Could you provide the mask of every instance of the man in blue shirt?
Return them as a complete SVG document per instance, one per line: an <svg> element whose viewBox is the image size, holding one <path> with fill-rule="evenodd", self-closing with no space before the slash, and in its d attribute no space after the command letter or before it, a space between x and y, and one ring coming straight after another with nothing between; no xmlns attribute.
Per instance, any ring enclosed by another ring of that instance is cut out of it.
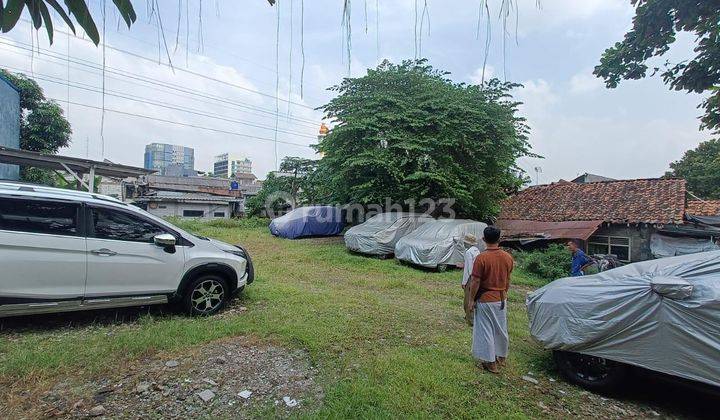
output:
<svg viewBox="0 0 720 420"><path fill-rule="evenodd" d="M578 240L569 240L567 245L572 254L571 271L571 276L575 277L578 276L583 276L585 269L592 265L593 261L580 249Z"/></svg>

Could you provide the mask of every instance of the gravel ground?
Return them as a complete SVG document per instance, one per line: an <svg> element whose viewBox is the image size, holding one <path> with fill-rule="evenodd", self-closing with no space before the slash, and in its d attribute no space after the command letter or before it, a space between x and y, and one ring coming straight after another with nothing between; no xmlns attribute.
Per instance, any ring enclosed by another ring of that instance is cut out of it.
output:
<svg viewBox="0 0 720 420"><path fill-rule="evenodd" d="M315 380L316 372L310 364L306 353L254 341L241 337L216 342L197 348L191 353L168 358L141 359L114 376L83 383L59 382L41 396L39 406L27 407L22 415L70 418L76 417L149 418L247 418L267 415L288 416L322 399L322 390Z"/></svg>

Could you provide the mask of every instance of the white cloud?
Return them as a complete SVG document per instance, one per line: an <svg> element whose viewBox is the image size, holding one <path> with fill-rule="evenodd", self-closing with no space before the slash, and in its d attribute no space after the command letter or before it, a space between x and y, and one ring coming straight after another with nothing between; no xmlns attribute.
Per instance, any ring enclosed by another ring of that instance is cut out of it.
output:
<svg viewBox="0 0 720 420"><path fill-rule="evenodd" d="M578 19L586 19L597 15L601 13L625 10L629 8L628 2L624 0L553 0L549 1L541 1L541 13L550 15L556 18L567 20ZM535 1L525 0L525 3L535 3Z"/></svg>
<svg viewBox="0 0 720 420"><path fill-rule="evenodd" d="M546 111L550 105L556 104L560 98L550 85L550 83L543 79L537 79L533 80L528 80L522 83L523 87L517 90L516 97L522 101L525 109L538 110Z"/></svg>
<svg viewBox="0 0 720 420"><path fill-rule="evenodd" d="M591 77L591 69L605 48L620 39L630 23L633 9L628 0L541 0L541 10L536 9L536 0L519 0L519 43L511 36L504 56L498 13L499 0L490 0L493 32L489 61L496 66L486 68L486 80L506 62L510 80L527 80L512 94L523 103L520 113L532 128L530 141L544 160L523 160L524 167L543 166L542 180L551 181L588 171L619 178L657 176L686 150L709 136L697 131L698 97L670 91L657 79L625 83L615 90L602 89L602 82ZM289 95L289 26L282 25L279 62L275 63L275 9L262 2L250 2L246 7L236 8L236 0L218 0L223 16L207 13L204 25L204 54L195 54L199 32L197 22L191 22L189 69L273 96L276 64L280 70L280 97L315 107L337 94L324 89L341 81L346 74L344 42L339 22L342 9L336 0L305 1L305 101L298 99L300 54L298 24L294 31L293 91ZM260 177L274 166L275 150L273 143L109 113L105 115L105 157L117 162L142 166L143 145L156 140L195 147L197 169L209 169L213 155L229 152L251 156ZM423 37L423 53L435 68L450 70L462 80L477 83L484 54L484 36L476 41L477 3L443 8L441 2L430 2L431 35ZM275 110L275 100L232 87L108 50L108 65L132 75L143 75L221 97L240 104ZM108 73L106 88L135 96L198 109L217 116L274 127L275 117L225 103L205 103L190 95L178 96L158 88L130 83L123 77ZM413 1L380 2L380 55L398 62L413 56ZM107 96L106 107L174 121L271 138L274 130L247 126ZM70 118L74 132L72 146L63 154L101 159L100 111L71 105ZM364 34L362 8L353 10L353 77L364 74L366 66L374 66L378 53L376 49L374 2L369 2L369 34ZM131 30L109 31L110 44L153 58L164 57L158 52L157 33L142 15ZM290 114L304 121L287 119L288 103L281 102L280 129L304 134L308 137L279 133L279 140L313 144L322 113L293 104ZM48 63L49 55L34 56L34 73L65 78L67 70L64 60ZM70 56L100 64L102 50L85 41L72 39ZM0 64L29 70L30 57L7 52L0 46ZM72 66L71 81L100 87L99 71L81 71ZM71 100L99 106L102 95L72 88ZM279 155L313 157L315 152L305 147L279 144ZM23 20L15 31L2 35L30 44L29 27ZM48 94L63 101L68 90L62 85L39 81ZM176 9L168 7L165 22L171 45L175 34ZM680 52L690 52L693 40L680 38L673 46ZM58 35L52 50L64 56L66 48L64 35ZM185 50L182 46L173 58L177 66L185 68ZM191 16L197 16L197 3L191 2ZM515 22L513 15L507 29L513 35ZM284 2L283 15L289 17L288 2ZM40 44L46 48L45 36L40 32Z"/></svg>
<svg viewBox="0 0 720 420"><path fill-rule="evenodd" d="M46 40L40 38L41 53L30 59L28 51L0 44L0 62L2 66L36 77L48 97L55 98L65 110L73 130L72 143L63 154L99 159L106 158L114 162L142 166L144 146L152 141L184 145L195 149L196 170L209 170L214 156L226 152L246 155L253 159L255 171L262 178L274 165L274 144L269 141L229 134L236 133L267 139L274 139L274 113L275 99L250 92L261 91L268 95L274 95L274 89L261 89L234 67L222 64L207 56L191 53L186 64L183 51L179 51L174 70L154 62L140 59L108 48L106 52L105 108L146 116L142 118L106 111L103 131L101 136L101 110L67 103L68 91L66 84L51 81L67 80L69 70L70 83L83 86L70 88L70 101L97 107L102 105L102 94L82 88L98 90L102 87L102 74L100 69L72 63L68 71L64 55L66 40L65 35L57 34L54 46L49 47ZM320 112L310 110L295 91L290 100L295 103L288 114L288 102L280 101L279 130L300 134L278 133L278 140L304 144L314 143L317 126L309 122L299 122L286 116L320 122ZM70 48L74 60L87 60L88 64L99 66L101 62L101 49L79 38L71 37ZM312 157L315 152L308 148L280 143L279 158L288 155ZM214 118L148 104L140 101L161 103L177 108L188 108L219 118ZM26 48L25 31L12 32L15 46ZM159 119L220 130L226 133L170 124L152 119ZM280 99L288 99L288 81L282 77ZM158 83L169 83L187 91L161 87ZM191 92L222 98L223 102L214 101ZM152 79L159 82L147 84L131 77ZM120 47L111 36L108 43ZM119 97L114 94L135 98L139 101ZM189 73L184 69L201 74L205 77ZM262 113L257 108L268 110Z"/></svg>
<svg viewBox="0 0 720 420"><path fill-rule="evenodd" d="M495 77L495 68L491 65L486 65L484 69L481 67L477 68L474 73L468 76L470 83L478 85L484 81L482 80L487 81ZM484 78L482 77L484 73Z"/></svg>
<svg viewBox="0 0 720 420"><path fill-rule="evenodd" d="M570 83L570 92L574 94L582 94L591 92L595 91L604 87L602 80L593 75L591 70L576 74L571 78Z"/></svg>

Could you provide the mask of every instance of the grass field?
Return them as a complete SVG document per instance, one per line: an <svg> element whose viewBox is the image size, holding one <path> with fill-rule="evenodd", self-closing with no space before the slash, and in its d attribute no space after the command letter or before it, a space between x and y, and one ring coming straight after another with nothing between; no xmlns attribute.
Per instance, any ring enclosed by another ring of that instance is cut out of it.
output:
<svg viewBox="0 0 720 420"><path fill-rule="evenodd" d="M231 336L250 336L291 348L306 349L319 372L325 398L302 410L302 415L310 417L406 418L411 417L488 417L591 416L602 412L600 399L555 379L549 352L540 348L529 336L524 301L525 293L543 283L518 269L514 274L509 306L510 351L509 365L501 375L486 374L476 368L470 355L470 331L463 321L458 271L439 273L419 270L388 260L371 259L348 253L339 239L284 240L271 237L265 227L251 221L206 223L186 222L183 227L200 234L247 246L254 260L257 277L240 298L247 310L238 315L191 319L182 315L150 314L129 322L101 323L59 329L42 325L47 317L33 318L32 324L3 330L0 345L0 385L53 382L60 377L93 377L121 367L126 363L153 354L178 354L212 341ZM530 372L541 382L538 386L521 379Z"/></svg>

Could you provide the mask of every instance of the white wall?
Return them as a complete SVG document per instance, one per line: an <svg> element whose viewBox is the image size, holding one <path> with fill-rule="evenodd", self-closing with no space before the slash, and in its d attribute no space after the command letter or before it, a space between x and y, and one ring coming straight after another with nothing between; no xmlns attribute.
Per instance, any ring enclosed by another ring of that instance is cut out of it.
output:
<svg viewBox="0 0 720 420"><path fill-rule="evenodd" d="M214 217L214 212L224 212L224 218L230 218L230 212L229 205L225 204L182 203L172 202L163 202L161 203L157 203L159 206L153 209L148 205L147 211L152 214L159 217L168 217L172 216L179 217L184 217L183 214L184 210L190 210L203 211L204 215L203 218L211 219L220 217Z"/></svg>

